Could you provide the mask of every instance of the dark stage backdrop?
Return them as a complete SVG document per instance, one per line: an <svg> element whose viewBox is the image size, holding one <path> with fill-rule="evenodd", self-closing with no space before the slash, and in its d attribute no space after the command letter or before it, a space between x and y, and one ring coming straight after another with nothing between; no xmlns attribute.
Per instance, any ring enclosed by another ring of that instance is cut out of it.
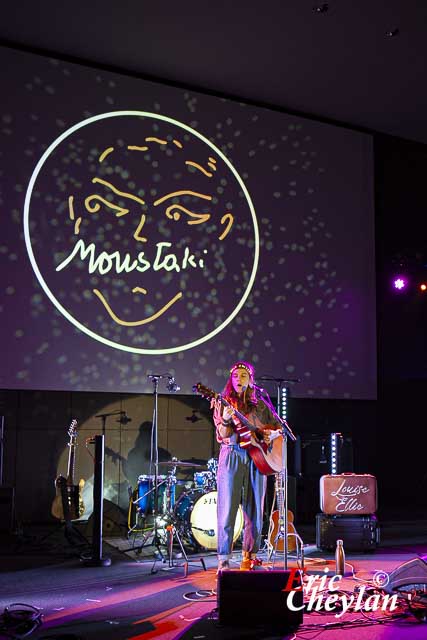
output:
<svg viewBox="0 0 427 640"><path fill-rule="evenodd" d="M185 394L197 380L221 389L228 366L241 357L254 362L258 374L302 379L293 389L293 396L368 399L376 397L375 299L372 140L368 135L274 111L8 49L1 48L3 102L0 108L2 233L0 239L1 282L0 303L2 365L0 387L12 389L79 390L138 393L152 390L147 373L174 373Z"/></svg>

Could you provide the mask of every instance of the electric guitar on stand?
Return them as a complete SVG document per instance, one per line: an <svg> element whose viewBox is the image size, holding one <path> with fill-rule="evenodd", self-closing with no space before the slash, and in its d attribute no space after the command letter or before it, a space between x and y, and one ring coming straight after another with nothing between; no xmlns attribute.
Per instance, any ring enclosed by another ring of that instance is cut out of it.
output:
<svg viewBox="0 0 427 640"><path fill-rule="evenodd" d="M85 508L81 494L85 482L82 478L78 484L74 483L75 461L75 453L77 445L77 420L73 419L68 430L69 440L68 445L69 449L67 477L60 475L55 479L56 495L51 506L51 514L56 518L68 522L68 521L77 519L85 513Z"/></svg>
<svg viewBox="0 0 427 640"><path fill-rule="evenodd" d="M268 445L263 439L263 430L266 429L274 430L278 428L270 425L261 425L257 420L256 416L250 419L241 413L219 394L198 382L193 387L193 391L198 393L205 398L219 400L223 406L228 406L233 408L234 416L238 418L240 424L233 424L234 428L239 437L239 445L247 450L261 474L266 475L271 475L279 472L282 468L282 452L283 442L282 438L276 438Z"/></svg>

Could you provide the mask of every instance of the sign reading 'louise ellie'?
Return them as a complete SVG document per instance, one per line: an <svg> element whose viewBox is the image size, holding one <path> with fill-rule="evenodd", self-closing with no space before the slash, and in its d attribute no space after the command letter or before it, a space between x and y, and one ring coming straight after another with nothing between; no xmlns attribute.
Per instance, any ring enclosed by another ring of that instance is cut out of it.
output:
<svg viewBox="0 0 427 640"><path fill-rule="evenodd" d="M377 508L377 485L375 476L367 474L363 475L353 474L343 474L339 475L325 475L320 478L320 506L323 513L330 515L357 515L372 514L376 512Z"/></svg>
<svg viewBox="0 0 427 640"><path fill-rule="evenodd" d="M112 347L135 353L166 354L192 348L215 336L231 322L245 303L253 285L258 265L259 237L255 212L248 192L239 174L224 153L202 134L175 119L147 112L119 111L95 116L76 124L60 135L45 152L33 172L25 198L24 231L28 255L39 283L60 314L88 336Z"/></svg>

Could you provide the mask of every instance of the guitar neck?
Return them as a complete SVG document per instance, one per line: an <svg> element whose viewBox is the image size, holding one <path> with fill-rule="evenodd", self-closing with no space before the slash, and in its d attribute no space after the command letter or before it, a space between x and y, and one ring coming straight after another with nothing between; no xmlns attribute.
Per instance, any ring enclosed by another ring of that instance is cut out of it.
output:
<svg viewBox="0 0 427 640"><path fill-rule="evenodd" d="M234 412L234 415L239 419L242 424L250 430L256 432L254 431L258 431L258 427L250 423L250 421L240 412L230 403L221 396L220 395L221 402L223 406L227 406L232 408Z"/></svg>
<svg viewBox="0 0 427 640"><path fill-rule="evenodd" d="M71 441L68 445L70 449L69 450L68 466L67 475L67 484L69 485L73 485L74 483L75 461L75 454L76 444L72 442Z"/></svg>
<svg viewBox="0 0 427 640"><path fill-rule="evenodd" d="M285 490L283 474L280 472L276 474L276 491L277 507L281 513L284 509L284 488Z"/></svg>

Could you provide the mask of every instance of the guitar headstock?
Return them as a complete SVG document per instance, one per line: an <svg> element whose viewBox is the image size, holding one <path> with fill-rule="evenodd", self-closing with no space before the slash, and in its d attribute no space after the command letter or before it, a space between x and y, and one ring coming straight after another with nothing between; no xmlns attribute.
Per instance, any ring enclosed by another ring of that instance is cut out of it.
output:
<svg viewBox="0 0 427 640"><path fill-rule="evenodd" d="M68 430L68 434L70 437L70 441L72 442L77 436L77 424L78 424L76 419L73 419L70 424Z"/></svg>
<svg viewBox="0 0 427 640"><path fill-rule="evenodd" d="M192 388L193 392L200 394L203 397L209 399L215 398L216 399L220 395L213 390L200 383L196 383Z"/></svg>

